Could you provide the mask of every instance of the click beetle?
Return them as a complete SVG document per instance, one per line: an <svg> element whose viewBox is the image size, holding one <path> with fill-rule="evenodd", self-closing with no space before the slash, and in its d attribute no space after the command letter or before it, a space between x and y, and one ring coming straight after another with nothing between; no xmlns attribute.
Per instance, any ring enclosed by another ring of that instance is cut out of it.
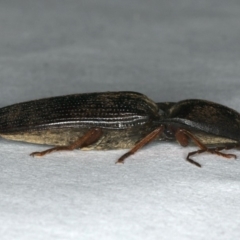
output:
<svg viewBox="0 0 240 240"><path fill-rule="evenodd" d="M94 149L98 150L119 149L131 149L117 160L117 163L123 163L125 159L147 144L155 140L166 141L171 141L176 140L183 146L187 146L191 140L200 149L189 153L187 157L187 161L201 168L201 165L190 158L192 155L207 152L229 158L237 155L224 153L220 150L235 148L239 147L240 137L240 117L239 113L229 108L219 104L203 100L185 100L178 102L170 102L156 103L141 93L124 91L122 92L109 92L77 94L48 98L15 104L7 107L0 108L0 136L7 139L40 144L54 145L55 147L49 149L41 152L33 152L31 156L41 156L56 151L79 149L88 150Z"/></svg>

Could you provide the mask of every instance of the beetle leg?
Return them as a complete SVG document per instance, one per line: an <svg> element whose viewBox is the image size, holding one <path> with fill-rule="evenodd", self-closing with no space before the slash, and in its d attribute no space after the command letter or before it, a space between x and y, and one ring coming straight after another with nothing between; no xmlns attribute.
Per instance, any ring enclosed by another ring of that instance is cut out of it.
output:
<svg viewBox="0 0 240 240"><path fill-rule="evenodd" d="M87 132L81 137L77 140L71 144L67 146L59 146L52 148L46 150L41 152L34 152L29 155L31 156L43 156L52 152L68 150L67 151L75 150L73 149L85 147L94 143L99 140L102 135L102 130L99 128L93 128L95 129L91 129Z"/></svg>
<svg viewBox="0 0 240 240"><path fill-rule="evenodd" d="M197 167L201 167L201 165L197 162L191 159L190 156L197 154L199 154L207 151L205 150L207 149L202 149L188 153L186 160L191 163L197 166Z"/></svg>
<svg viewBox="0 0 240 240"><path fill-rule="evenodd" d="M207 151L207 147L198 140L193 134L188 131L184 129L178 129L176 133L175 134L176 139L179 143L182 146L186 147L189 143L189 138L193 140L193 142L201 149L193 152L191 152L189 153L186 159L189 162L199 167L201 167L201 165L189 157L195 154L199 154L203 152Z"/></svg>
<svg viewBox="0 0 240 240"><path fill-rule="evenodd" d="M236 159L238 157L234 154L229 154L223 153L219 151L214 149L212 153L212 150L208 151L211 153L216 154L223 157L228 158L232 158L232 157Z"/></svg>
<svg viewBox="0 0 240 240"><path fill-rule="evenodd" d="M184 147L188 146L189 142L189 138L183 131L179 130L177 130L176 134L175 132L175 137L179 144Z"/></svg>
<svg viewBox="0 0 240 240"><path fill-rule="evenodd" d="M232 157L236 159L238 157L234 154L228 154L220 152L222 150L228 150L236 147L237 145L235 144L233 145L231 145L222 147L218 147L209 149L212 154L211 150L212 151L214 151L213 154L218 154L216 155L222 156L226 158L232 158Z"/></svg>
<svg viewBox="0 0 240 240"><path fill-rule="evenodd" d="M185 141L185 142L180 140L180 141L178 140L182 138L183 139L184 137L187 138L187 137L191 139L201 150L205 149L207 150L208 148L202 143L190 132L184 129L181 129L177 130L177 131L175 135L176 138L183 147L184 145L184 147L188 145L187 143L187 145L185 144L186 140ZM187 142L188 144L188 141Z"/></svg>
<svg viewBox="0 0 240 240"><path fill-rule="evenodd" d="M128 157L133 154L140 149L157 138L163 131L164 130L164 126L161 126L157 128L150 133L138 142L136 144L132 149L123 155L118 159L116 163L124 163L124 160Z"/></svg>
<svg viewBox="0 0 240 240"><path fill-rule="evenodd" d="M220 152L220 151L225 149L227 150L236 147L236 145L231 145L223 147L208 148L202 143L190 132L184 129L180 129L175 133L176 138L181 145L183 146L187 146L188 142L186 139L185 139L187 137L188 137L201 149L199 150L188 153L188 155L186 159L189 162L199 167L201 167L201 165L190 158L190 156L197 154L199 154L205 152L209 152L209 153L218 155L226 158L230 158L232 157L236 158L236 155L234 154L228 154ZM186 137L184 138L184 135Z"/></svg>
<svg viewBox="0 0 240 240"><path fill-rule="evenodd" d="M218 155L219 156L226 157L224 158L229 158L234 157L236 160L236 155L234 154L228 154L220 152L220 150L226 149L230 149L234 147L227 148L225 147L215 147L217 148L206 149L202 149L192 152L188 153L187 159L186 160L191 163L199 167L201 167L201 165L190 158L190 156L197 154L204 153L202 152L207 152Z"/></svg>

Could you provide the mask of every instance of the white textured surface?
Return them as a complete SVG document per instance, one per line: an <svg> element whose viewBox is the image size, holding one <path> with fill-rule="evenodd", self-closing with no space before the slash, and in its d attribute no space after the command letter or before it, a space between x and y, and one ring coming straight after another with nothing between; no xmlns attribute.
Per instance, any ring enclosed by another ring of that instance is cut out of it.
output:
<svg viewBox="0 0 240 240"><path fill-rule="evenodd" d="M18 1L11 0L0 2L0 107L14 103L39 98L65 94L97 91L128 90L143 92L156 101L176 101L188 98L199 98L211 100L234 108L240 112L240 50L239 46L240 32L240 1L207 0L199 1L184 0L180 1L94 0L78 1L28 0ZM238 161L230 160L208 155L200 155L195 159L203 165L202 170L184 161L188 152L196 148L182 148L176 144L164 143L151 145L128 159L124 165L114 165L115 161L125 150L114 151L84 152L78 151L52 154L41 159L28 156L30 152L47 148L42 146L7 141L0 139L0 158L1 165L0 184L0 236L2 240L21 239L188 239L240 239L240 210L239 206L240 186L240 151L230 151L238 155Z"/></svg>

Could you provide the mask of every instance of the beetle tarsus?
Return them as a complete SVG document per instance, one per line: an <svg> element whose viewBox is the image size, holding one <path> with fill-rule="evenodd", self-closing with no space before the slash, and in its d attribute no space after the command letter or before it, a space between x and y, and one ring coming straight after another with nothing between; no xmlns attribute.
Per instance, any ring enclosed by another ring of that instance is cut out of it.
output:
<svg viewBox="0 0 240 240"><path fill-rule="evenodd" d="M68 150L69 151L74 149L72 149L68 146L59 146L57 147L51 148L44 151L38 152L34 152L30 154L30 156L35 157L41 157L45 155L53 152L60 151Z"/></svg>
<svg viewBox="0 0 240 240"><path fill-rule="evenodd" d="M196 166L201 168L201 165L197 162L188 157L187 158L186 160L190 163Z"/></svg>

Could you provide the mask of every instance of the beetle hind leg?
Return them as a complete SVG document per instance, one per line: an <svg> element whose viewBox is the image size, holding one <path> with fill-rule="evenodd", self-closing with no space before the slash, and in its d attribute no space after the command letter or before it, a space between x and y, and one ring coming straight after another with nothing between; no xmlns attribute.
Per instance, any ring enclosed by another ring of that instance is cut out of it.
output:
<svg viewBox="0 0 240 240"><path fill-rule="evenodd" d="M87 132L81 137L71 144L67 146L59 146L52 148L46 150L41 152L34 152L29 155L35 157L36 156L40 157L53 152L60 151L70 151L75 149L78 148L86 147L96 142L101 138L102 134L102 130L99 128L95 128L91 129Z"/></svg>

